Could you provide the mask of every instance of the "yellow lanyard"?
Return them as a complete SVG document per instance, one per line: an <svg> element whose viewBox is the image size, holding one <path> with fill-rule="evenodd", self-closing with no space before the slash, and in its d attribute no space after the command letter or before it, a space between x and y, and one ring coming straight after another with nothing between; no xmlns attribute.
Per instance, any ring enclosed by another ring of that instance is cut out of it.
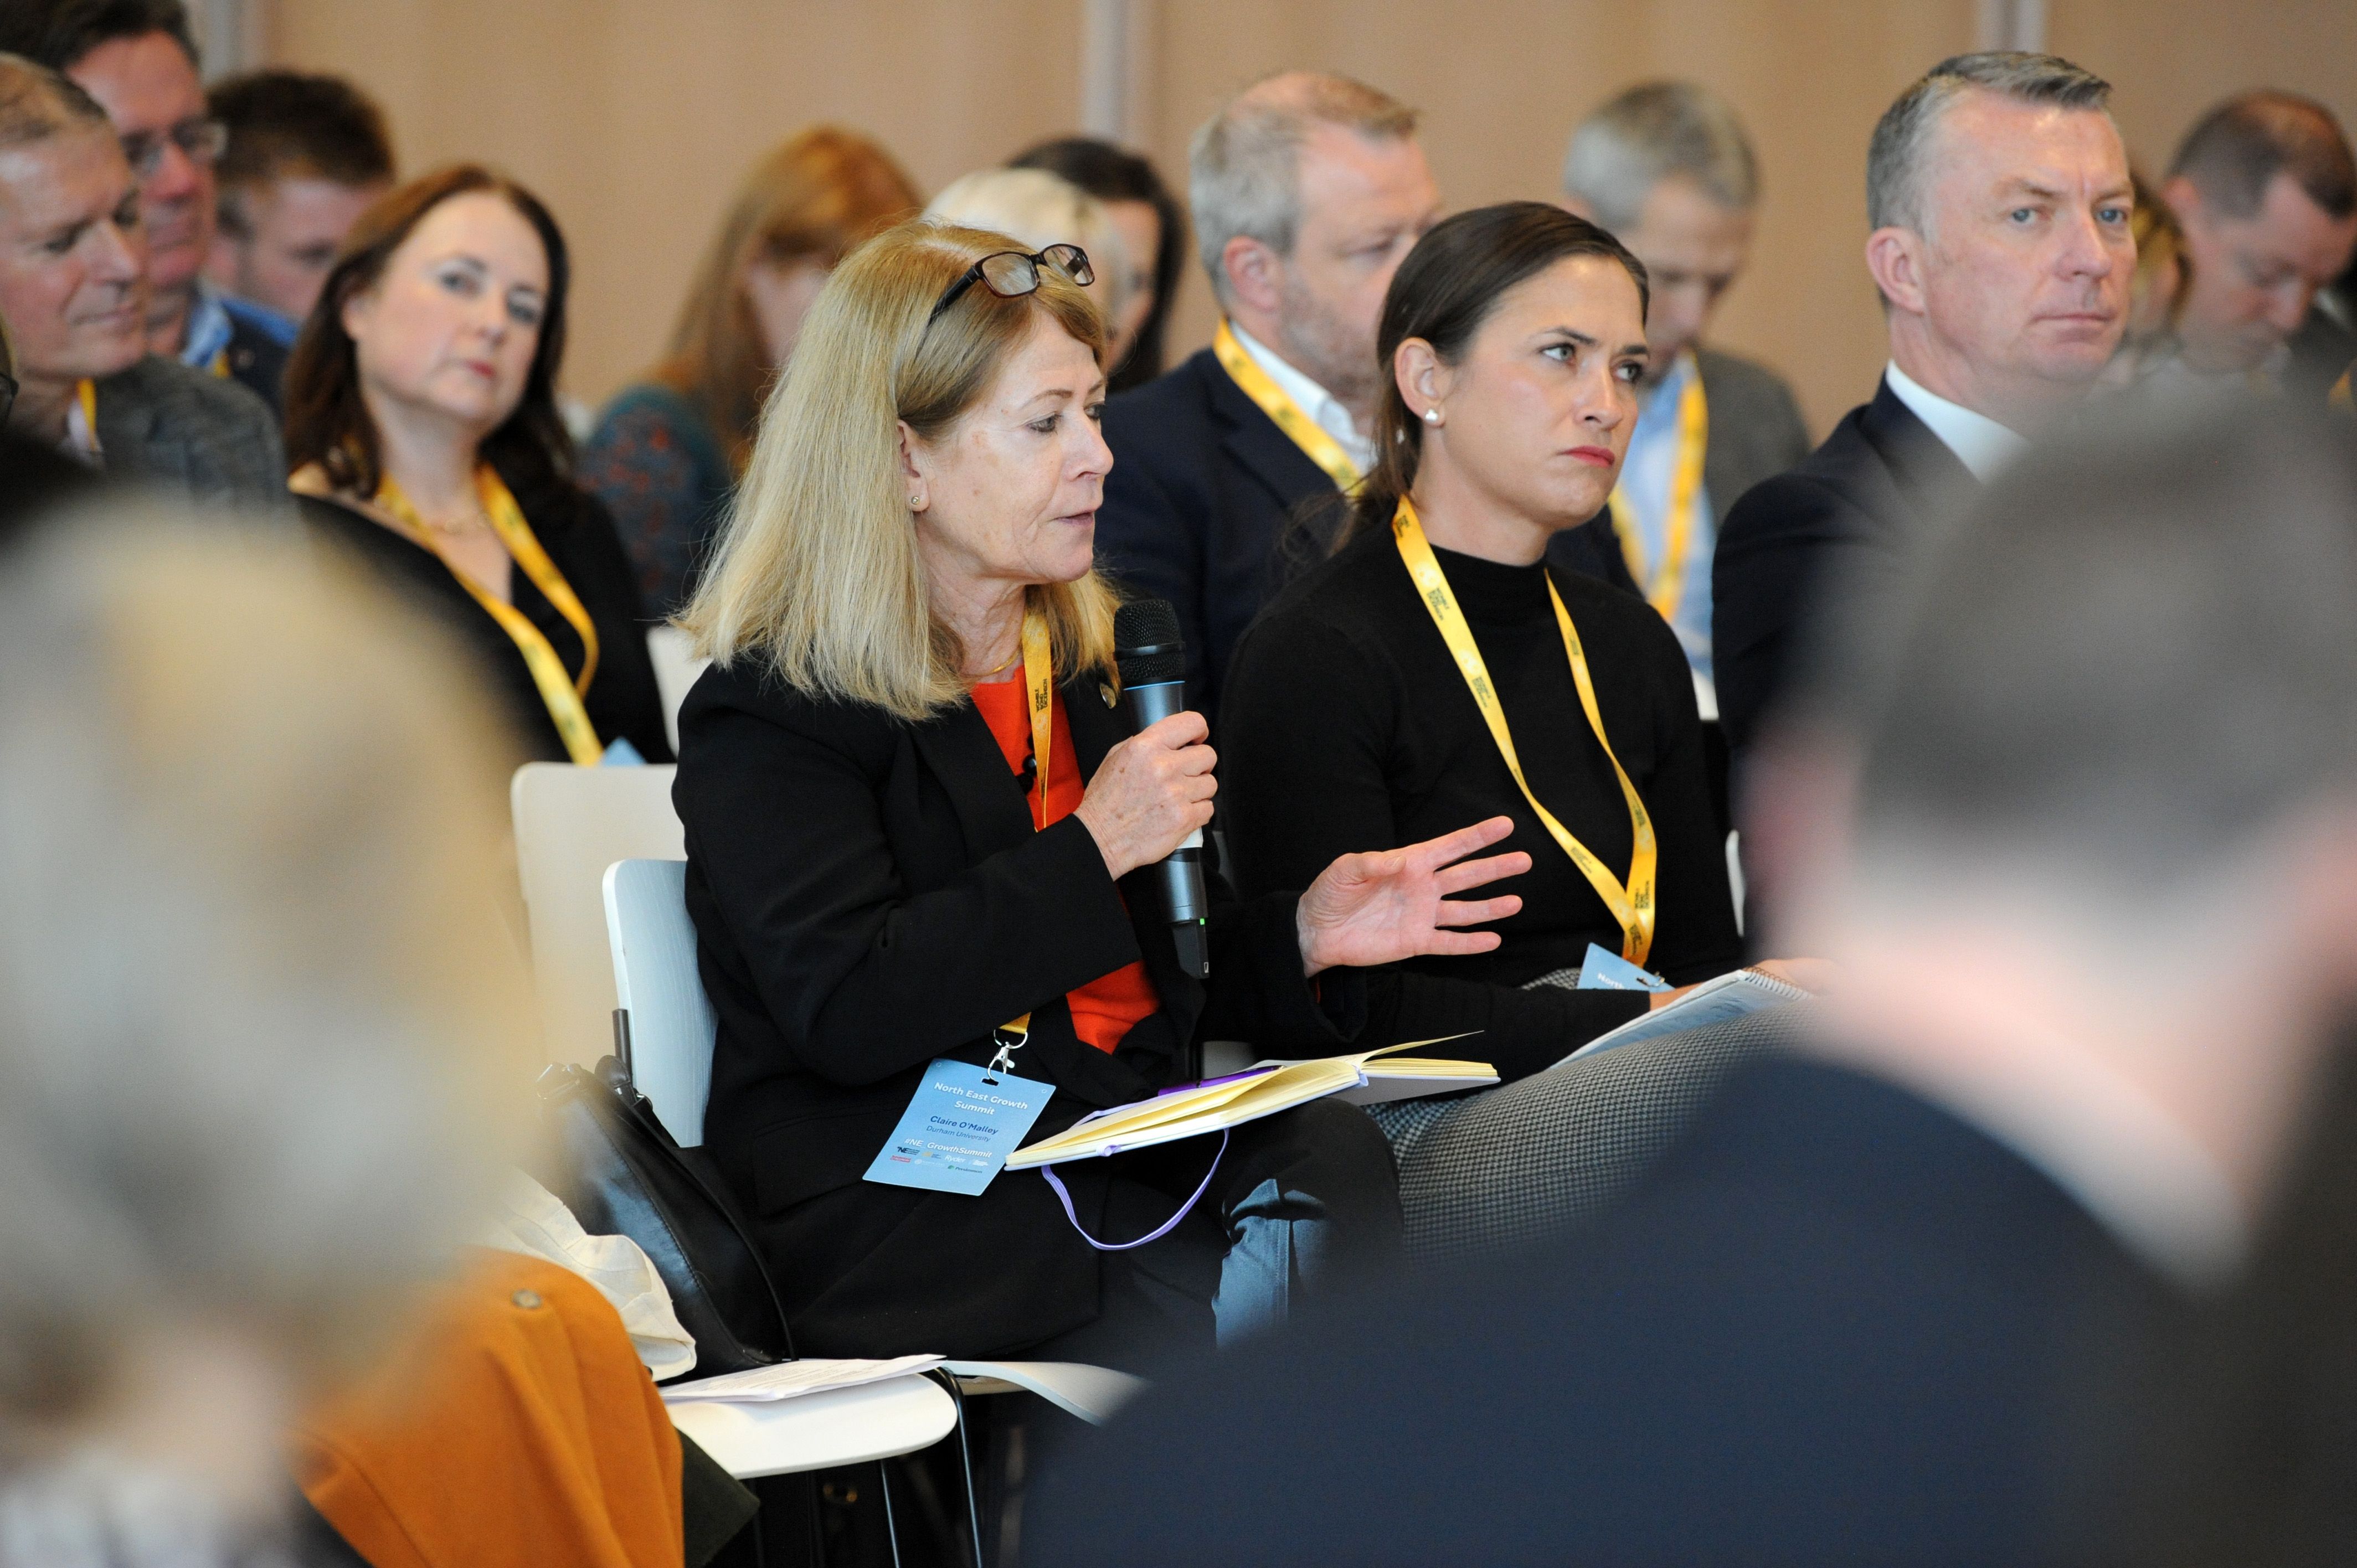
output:
<svg viewBox="0 0 2357 1568"><path fill-rule="evenodd" d="M1022 623L1021 644L1028 711L1033 744L1035 786L1037 801L1034 817L1036 831L1045 831L1052 739L1053 673L1050 634L1045 618L1028 609ZM1027 1012L995 1031L1001 1048L991 1063L991 1070L1010 1070L1013 1052L1027 1041L1030 1014Z"/></svg>
<svg viewBox="0 0 2357 1568"><path fill-rule="evenodd" d="M1689 358L1687 381L1679 402L1679 444L1669 503L1663 556L1658 574L1650 572L1641 527L1621 489L1616 487L1609 499L1609 508L1631 575L1651 604L1666 620L1674 618L1683 596L1707 443L1707 410L1699 371Z"/></svg>
<svg viewBox="0 0 2357 1568"><path fill-rule="evenodd" d="M102 457L102 449L99 437L96 421L96 397L93 379L84 378L76 382L76 396L82 416L84 430L88 438L90 454L94 458Z"/></svg>
<svg viewBox="0 0 2357 1568"><path fill-rule="evenodd" d="M1623 930L1622 957L1641 966L1646 961L1654 933L1657 844L1650 815L1609 746L1598 710L1583 647L1551 577L1548 589L1582 708L1616 773L1631 815L1633 854L1625 887L1534 796L1522 768L1504 714L1480 652L1409 500L1402 497L1394 516L1395 543L1434 622L1453 656L1504 760L1533 811L1595 889Z"/></svg>
<svg viewBox="0 0 2357 1568"><path fill-rule="evenodd" d="M400 521L418 543L434 553L510 637L522 654L573 762L585 766L597 766L605 753L582 703L599 658L597 634L588 614L531 531L511 492L488 463L477 468L478 493L491 526L511 557L581 637L585 660L578 679L569 674L544 634L511 604L488 591L450 560L396 482L388 475L382 478L375 503Z"/></svg>
<svg viewBox="0 0 2357 1568"><path fill-rule="evenodd" d="M1213 347L1218 361L1239 387L1282 431L1346 493L1356 487L1361 477L1357 467L1338 441L1304 411L1252 358L1223 318L1216 330Z"/></svg>

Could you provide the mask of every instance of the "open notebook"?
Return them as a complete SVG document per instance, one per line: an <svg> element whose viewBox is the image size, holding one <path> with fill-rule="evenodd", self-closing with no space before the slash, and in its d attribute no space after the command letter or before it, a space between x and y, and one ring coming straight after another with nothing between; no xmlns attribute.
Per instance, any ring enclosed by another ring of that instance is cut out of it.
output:
<svg viewBox="0 0 2357 1568"><path fill-rule="evenodd" d="M1395 1056L1391 1054L1442 1042L1426 1039L1351 1055L1297 1061L1260 1063L1241 1074L1165 1091L1153 1099L1093 1113L1063 1133L1019 1150L1008 1157L1006 1168L1020 1169L1118 1153L1220 1131L1330 1095L1362 1104L1496 1084L1500 1077L1489 1063Z"/></svg>
<svg viewBox="0 0 2357 1568"><path fill-rule="evenodd" d="M1756 970L1743 968L1702 983L1674 1002L1651 1011L1581 1046L1547 1070L1558 1070L1594 1053L1620 1046L1731 1021L1764 1007L1807 999L1811 993Z"/></svg>

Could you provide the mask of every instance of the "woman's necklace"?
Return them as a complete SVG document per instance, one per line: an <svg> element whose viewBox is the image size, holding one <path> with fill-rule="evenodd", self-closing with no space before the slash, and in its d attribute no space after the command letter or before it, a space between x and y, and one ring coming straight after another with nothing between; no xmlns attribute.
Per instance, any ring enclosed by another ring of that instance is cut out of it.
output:
<svg viewBox="0 0 2357 1568"><path fill-rule="evenodd" d="M970 679L976 682L987 682L1007 671L1020 660L1022 651L1018 641L1017 649L1007 658L990 669Z"/></svg>
<svg viewBox="0 0 2357 1568"><path fill-rule="evenodd" d="M489 515L479 507L456 522L421 515L419 520L436 534L454 539L479 534L490 530Z"/></svg>

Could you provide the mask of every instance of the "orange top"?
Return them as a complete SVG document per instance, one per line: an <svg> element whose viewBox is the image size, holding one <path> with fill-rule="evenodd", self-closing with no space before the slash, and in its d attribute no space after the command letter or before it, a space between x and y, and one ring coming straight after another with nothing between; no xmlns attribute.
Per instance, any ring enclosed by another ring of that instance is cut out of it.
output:
<svg viewBox="0 0 2357 1568"><path fill-rule="evenodd" d="M1136 1023L1159 1009L1159 999L1142 962L1135 961L1067 993L1075 1032L1082 1041L1102 1051L1112 1052ZM972 695L1012 770L1020 771L1031 750L1030 719L1025 709L1025 684L1019 678L974 685ZM1084 787L1075 757L1065 705L1060 692L1054 699L1050 732L1050 769L1044 816L1039 809L1037 779L1027 795L1035 822L1051 823L1071 813L1082 800Z"/></svg>
<svg viewBox="0 0 2357 1568"><path fill-rule="evenodd" d="M678 1568L683 1554L680 1442L616 1311L588 1283L557 1265L510 1253L469 1250L468 1269L432 1295L408 1340L357 1382L300 1422L293 1435L294 1463L304 1494L355 1550L378 1568L440 1568L490 1563L538 1568Z"/></svg>

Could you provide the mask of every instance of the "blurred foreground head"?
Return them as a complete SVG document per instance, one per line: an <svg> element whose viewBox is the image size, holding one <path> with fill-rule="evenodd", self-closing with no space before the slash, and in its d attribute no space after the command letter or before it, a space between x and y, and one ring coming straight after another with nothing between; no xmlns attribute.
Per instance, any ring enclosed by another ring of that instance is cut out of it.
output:
<svg viewBox="0 0 2357 1568"><path fill-rule="evenodd" d="M40 1561L42 1534L157 1510L192 1550L211 1532L236 1532L285 1486L279 1426L311 1382L373 1352L414 1282L443 1266L491 1171L513 1158L532 1036L499 891L501 755L490 719L452 697L468 681L433 636L292 543L135 515L91 513L38 533L0 557L0 1563Z"/></svg>
<svg viewBox="0 0 2357 1568"><path fill-rule="evenodd" d="M2201 1144L2248 1208L2260 1202L2304 1102L2336 1015L2357 993L2357 464L2345 435L2285 408L2120 409L2022 461L1925 542L1904 587L1865 607L1873 621L1832 660L1814 714L1784 736L1779 762L1753 779L1749 822L1775 893L1773 940L1846 961L1845 989L1879 997L1881 1032L1912 1036L1918 1067L1941 1053L2016 1078L2077 1053Z"/></svg>

